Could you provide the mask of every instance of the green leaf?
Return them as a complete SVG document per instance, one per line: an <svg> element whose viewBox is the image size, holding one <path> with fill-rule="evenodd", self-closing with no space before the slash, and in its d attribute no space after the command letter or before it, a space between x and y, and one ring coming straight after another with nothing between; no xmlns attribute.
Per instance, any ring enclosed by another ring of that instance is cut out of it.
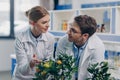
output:
<svg viewBox="0 0 120 80"><path fill-rule="evenodd" d="M88 80L109 80L111 74L106 72L108 71L108 63L106 62L103 62L99 63L92 64L87 68L88 72L92 75L92 77L85 79Z"/></svg>
<svg viewBox="0 0 120 80"><path fill-rule="evenodd" d="M47 62L45 61L41 62L37 67L41 70L40 71L35 73L35 74L37 78L35 79L42 80L47 80L47 79L50 75L54 76L55 80L60 80L63 76L66 77L67 80L71 80L72 79L72 75L78 70L77 66L73 65L75 64L75 58L72 57L74 56L70 56L64 53L60 53L60 56L59 54L55 60L53 60L51 59L47 61L48 65L46 65L51 67L45 67L45 65L43 65ZM59 59L62 63L61 65L60 63L60 65L56 63ZM45 71L46 72L44 75L41 73Z"/></svg>
<svg viewBox="0 0 120 80"><path fill-rule="evenodd" d="M87 69L90 73L94 73L94 70L89 68Z"/></svg>

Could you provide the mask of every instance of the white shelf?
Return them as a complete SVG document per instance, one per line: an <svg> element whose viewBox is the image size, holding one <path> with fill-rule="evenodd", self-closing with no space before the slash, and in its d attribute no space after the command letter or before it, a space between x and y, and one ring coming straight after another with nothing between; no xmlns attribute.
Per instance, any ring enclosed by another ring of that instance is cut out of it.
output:
<svg viewBox="0 0 120 80"><path fill-rule="evenodd" d="M96 20L98 25L105 24L105 32L101 32L97 33L101 38L102 40L106 42L108 41L109 42L113 42L111 43L118 42L116 43L120 42L120 21L119 23L120 19L120 6L114 6L112 7L108 7L92 8L77 9L73 10L60 10L52 11L50 12L51 16L51 20L50 25L51 23L51 28L50 30L54 32L58 32L59 33L55 36L59 37L61 37L57 35L59 34L60 35L64 33L67 30L63 30L62 28L62 24L63 22L61 21L67 20L67 25L74 20L74 17L78 15L88 15L94 17Z"/></svg>
<svg viewBox="0 0 120 80"><path fill-rule="evenodd" d="M115 17L115 27L116 25L115 30L115 34L120 34L120 7L115 8L116 10L115 14L116 12Z"/></svg>
<svg viewBox="0 0 120 80"><path fill-rule="evenodd" d="M73 21L73 19L77 14L76 15L76 10L60 10L62 11L58 10L60 11L53 11L53 19L52 17L53 21L52 26L53 26L53 30L56 31L66 31L68 28L66 30L63 29L63 25L62 27L64 21L66 21L67 25L67 28L68 26L71 21L72 19Z"/></svg>

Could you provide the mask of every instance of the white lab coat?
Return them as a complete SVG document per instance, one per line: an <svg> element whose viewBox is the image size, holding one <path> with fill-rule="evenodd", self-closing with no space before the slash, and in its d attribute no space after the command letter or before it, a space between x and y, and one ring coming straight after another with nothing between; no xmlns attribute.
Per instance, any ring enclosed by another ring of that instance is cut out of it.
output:
<svg viewBox="0 0 120 80"><path fill-rule="evenodd" d="M84 80L90 76L87 70L88 66L93 63L104 61L104 56L105 48L103 42L95 35L97 34L95 34L91 36L88 41L88 44L87 44L85 49L82 54L80 58L78 70L78 80ZM73 45L72 47L73 43L68 41L68 36L64 36L63 38L59 40L56 51L56 55L57 54L60 52L65 52L69 55L73 55L74 57L74 54L72 50L73 50ZM74 80L74 76L73 79L71 80Z"/></svg>
<svg viewBox="0 0 120 80"><path fill-rule="evenodd" d="M31 79L35 77L34 73L35 75L35 71L34 67L32 70L29 65L29 64L32 58L33 58L33 54L36 54L38 58L42 60L43 59L49 59L51 56L51 58L53 57L54 47L55 40L53 35L47 32L48 33L43 33L42 36L38 37L40 38L35 39L32 35L29 29L25 31L18 35L20 36L16 38L15 45L15 49L17 64L16 64L13 76L13 80L33 80Z"/></svg>

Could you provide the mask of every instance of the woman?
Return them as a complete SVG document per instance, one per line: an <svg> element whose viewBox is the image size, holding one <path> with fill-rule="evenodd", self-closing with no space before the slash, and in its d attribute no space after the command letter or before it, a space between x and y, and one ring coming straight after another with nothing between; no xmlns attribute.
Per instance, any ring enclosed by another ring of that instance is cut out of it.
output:
<svg viewBox="0 0 120 80"><path fill-rule="evenodd" d="M20 33L18 37L16 38L15 45L15 49L17 64L15 68L13 76L13 80L33 80L31 79L35 78L35 65L39 63L41 61L39 60L44 60L49 59L53 57L54 45L54 36L47 32L49 27L50 16L47 10L44 8L40 6L37 6L30 9L31 10L26 11L26 14L29 20L30 28L26 30L25 31Z"/></svg>

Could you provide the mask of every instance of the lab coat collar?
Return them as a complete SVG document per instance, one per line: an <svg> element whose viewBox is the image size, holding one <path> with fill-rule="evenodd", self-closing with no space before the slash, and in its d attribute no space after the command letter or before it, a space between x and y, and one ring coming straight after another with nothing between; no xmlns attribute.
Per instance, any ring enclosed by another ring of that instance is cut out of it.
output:
<svg viewBox="0 0 120 80"><path fill-rule="evenodd" d="M33 36L30 31L30 29L29 29L25 32L25 36L24 34L23 37L22 42L33 42L37 40L38 41L48 41L46 34L47 33L42 33L42 35L37 38L37 39L33 37Z"/></svg>
<svg viewBox="0 0 120 80"><path fill-rule="evenodd" d="M88 43L88 48L91 49L95 49L95 47L95 46L97 46L92 44L96 42L95 39L97 35L95 33L87 40L89 40Z"/></svg>
<svg viewBox="0 0 120 80"><path fill-rule="evenodd" d="M94 39L96 35L94 33L88 40L88 42L84 51L82 55L80 56L82 56L80 61L81 65L83 64L86 59L90 54L88 54L92 52L90 51L92 51L95 49L95 45L92 44L95 43Z"/></svg>

